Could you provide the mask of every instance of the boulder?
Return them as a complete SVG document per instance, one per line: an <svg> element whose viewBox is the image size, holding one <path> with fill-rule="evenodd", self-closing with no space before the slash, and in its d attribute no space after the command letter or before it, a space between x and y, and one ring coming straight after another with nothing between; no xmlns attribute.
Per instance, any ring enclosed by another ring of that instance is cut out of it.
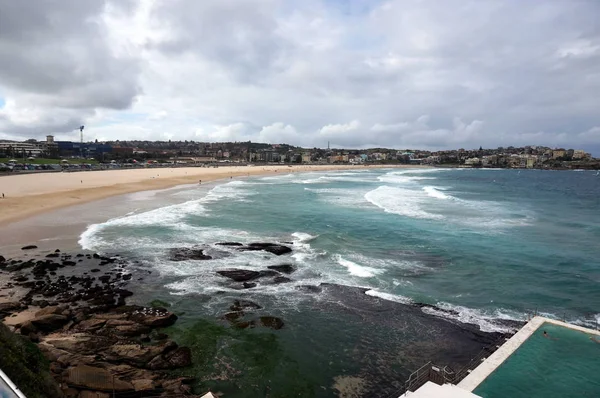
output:
<svg viewBox="0 0 600 398"><path fill-rule="evenodd" d="M131 337L140 335L145 334L150 332L150 328L146 326L136 323L130 325L125 325L115 326L114 331L119 335Z"/></svg>
<svg viewBox="0 0 600 398"><path fill-rule="evenodd" d="M65 379L66 383L71 386L85 389L112 392L121 392L135 390L132 384L115 376L105 369L86 365L78 365L67 370L67 375Z"/></svg>
<svg viewBox="0 0 600 398"><path fill-rule="evenodd" d="M170 257L168 258L172 261L195 260L208 260L212 259L212 257L204 254L203 249L193 248L174 248L169 250Z"/></svg>
<svg viewBox="0 0 600 398"><path fill-rule="evenodd" d="M33 333L35 333L37 332L37 328L33 325L31 321L27 321L20 325L20 333L23 335L27 336Z"/></svg>
<svg viewBox="0 0 600 398"><path fill-rule="evenodd" d="M251 243L246 246L240 247L239 250L246 251L266 251L279 256L285 254L292 252L291 248L287 246L273 243L264 243L261 242L257 243Z"/></svg>
<svg viewBox="0 0 600 398"><path fill-rule="evenodd" d="M0 313L4 312L5 313L13 312L22 308L22 304L19 302L3 302L5 303L0 303Z"/></svg>
<svg viewBox="0 0 600 398"><path fill-rule="evenodd" d="M231 311L240 311L250 309L259 309L263 308L259 305L251 301L245 300L235 300L233 305L229 307Z"/></svg>
<svg viewBox="0 0 600 398"><path fill-rule="evenodd" d="M276 330L280 329L284 326L284 322L279 318L271 316L264 316L260 317L260 322L263 326Z"/></svg>
<svg viewBox="0 0 600 398"><path fill-rule="evenodd" d="M44 315L35 318L30 321L38 330L45 332L51 332L58 329L62 327L69 321L68 317L63 315L54 314Z"/></svg>
<svg viewBox="0 0 600 398"><path fill-rule="evenodd" d="M273 282L276 284L284 283L288 283L292 281L291 279L286 277L280 276L273 278Z"/></svg>
<svg viewBox="0 0 600 398"><path fill-rule="evenodd" d="M237 282L242 282L251 280L260 277L261 273L257 271L238 269L232 269L230 270L217 271L217 274L231 279Z"/></svg>
<svg viewBox="0 0 600 398"><path fill-rule="evenodd" d="M266 268L277 271L282 273L289 274L293 273L296 269L295 268L292 264L282 264L278 265L275 265L269 266Z"/></svg>
<svg viewBox="0 0 600 398"><path fill-rule="evenodd" d="M62 306L47 306L42 309L38 311L35 313L35 317L40 317L45 315L58 314L62 314L65 310L66 308Z"/></svg>
<svg viewBox="0 0 600 398"><path fill-rule="evenodd" d="M102 319L93 318L91 319L85 320L81 322L77 325L77 329L84 331L91 332L101 329L107 322L106 320Z"/></svg>
<svg viewBox="0 0 600 398"><path fill-rule="evenodd" d="M141 310L135 311L130 317L130 319L136 322L149 327L166 327L171 325L175 323L177 319L176 315L168 311L163 308L144 308Z"/></svg>
<svg viewBox="0 0 600 398"><path fill-rule="evenodd" d="M165 354L177 348L177 344L169 340L159 345L149 345L131 344L115 345L111 347L103 353L108 361L120 363L124 362L133 366L144 367L150 368L150 363L152 359L163 354Z"/></svg>
<svg viewBox="0 0 600 398"><path fill-rule="evenodd" d="M110 398L111 396L107 393L100 392L96 391L90 391L84 390L79 392L79 398Z"/></svg>
<svg viewBox="0 0 600 398"><path fill-rule="evenodd" d="M116 341L116 339L97 335L79 334L74 334L67 337L61 337L46 339L44 343L58 349L73 353L77 353L83 355L91 355L104 350L108 347L112 346Z"/></svg>
<svg viewBox="0 0 600 398"><path fill-rule="evenodd" d="M28 245L23 247L22 246L21 250L29 250L35 249L39 248L35 245Z"/></svg>
<svg viewBox="0 0 600 398"><path fill-rule="evenodd" d="M132 383L134 387L135 391L150 391L156 389L156 385L153 379L139 379L137 380L132 380L131 384Z"/></svg>
<svg viewBox="0 0 600 398"><path fill-rule="evenodd" d="M166 354L165 357L169 362L173 368L178 368L190 366L192 362L192 356L190 348L186 347L178 347L178 348Z"/></svg>

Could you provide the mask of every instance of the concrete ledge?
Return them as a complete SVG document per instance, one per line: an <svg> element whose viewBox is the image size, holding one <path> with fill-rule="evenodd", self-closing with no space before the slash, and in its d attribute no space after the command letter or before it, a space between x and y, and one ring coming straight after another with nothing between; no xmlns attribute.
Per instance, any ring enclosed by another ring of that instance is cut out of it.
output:
<svg viewBox="0 0 600 398"><path fill-rule="evenodd" d="M586 333L600 336L600 331L587 328L543 317L537 316L531 320L513 336L481 364L477 367L465 378L457 386L468 391L473 391L532 335L533 335L542 324L549 323Z"/></svg>

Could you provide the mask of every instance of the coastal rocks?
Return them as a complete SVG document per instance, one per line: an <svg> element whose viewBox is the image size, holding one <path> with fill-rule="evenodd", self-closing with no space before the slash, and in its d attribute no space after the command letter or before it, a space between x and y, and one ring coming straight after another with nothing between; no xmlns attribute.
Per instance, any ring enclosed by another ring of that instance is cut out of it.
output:
<svg viewBox="0 0 600 398"><path fill-rule="evenodd" d="M24 296L17 301L0 304L0 316L13 314L32 304L42 308L33 314L33 319L15 325L16 331L36 343L43 354L50 362L50 375L62 386L64 397L104 397L106 392L133 394L143 392L149 396L190 394L189 379L179 377L166 371L192 365L192 351L186 347L180 347L157 329L176 323L177 316L161 306L155 308L133 305L125 305L125 298L134 294L125 288L133 274L122 272L127 263L117 257L105 257L99 254L84 254L73 256L56 251L49 258L3 261L4 269L10 267L19 272L12 275L12 283L5 283L0 289L18 287L25 290ZM99 274L102 264L114 264L114 268L96 277L90 275ZM81 261L76 265L86 271L75 275L76 270L65 267L75 265L74 257Z"/></svg>
<svg viewBox="0 0 600 398"><path fill-rule="evenodd" d="M233 247L240 251L265 251L269 252L278 256L292 252L292 249L289 247L281 244L273 243L261 242L257 242L251 243L247 245L237 242L220 242L215 245Z"/></svg>
<svg viewBox="0 0 600 398"><path fill-rule="evenodd" d="M279 265L275 265L269 266L266 268L279 272L287 274L291 274L292 273L296 270L294 266L291 264L281 264Z"/></svg>
<svg viewBox="0 0 600 398"><path fill-rule="evenodd" d="M233 304L230 307L231 312L226 313L219 318L223 320L228 321L231 326L240 329L253 328L257 326L261 326L277 330L281 329L284 325L284 322L280 318L272 316L261 316L257 318L249 319L245 319L249 312L251 313L255 310L261 309L262 307L254 302L242 300L235 300Z"/></svg>
<svg viewBox="0 0 600 398"><path fill-rule="evenodd" d="M90 390L106 391L111 392L122 392L135 390L133 384L116 377L105 369L86 365L79 365L68 369L66 380L65 380L69 385Z"/></svg>
<svg viewBox="0 0 600 398"><path fill-rule="evenodd" d="M175 323L177 319L177 316L163 308L158 307L154 308L150 307L137 307L131 315L130 319L136 322L146 326L154 328L159 327L166 327L171 325Z"/></svg>
<svg viewBox="0 0 600 398"><path fill-rule="evenodd" d="M257 271L238 269L232 269L230 270L217 271L217 274L231 279L237 282L242 282L251 280L260 277L261 273Z"/></svg>
<svg viewBox="0 0 600 398"><path fill-rule="evenodd" d="M35 318L31 320L31 324L38 330L44 332L51 332L58 329L62 327L70 321L67 316L55 314L50 314L48 315L43 315Z"/></svg>
<svg viewBox="0 0 600 398"><path fill-rule="evenodd" d="M251 243L246 246L239 247L238 250L243 251L265 251L269 252L278 256L292 252L291 248L287 246L273 243L265 243L260 242L256 243Z"/></svg>
<svg viewBox="0 0 600 398"><path fill-rule="evenodd" d="M271 316L261 316L259 319L261 324L266 327L276 330L280 329L284 326L284 322L279 318Z"/></svg>
<svg viewBox="0 0 600 398"><path fill-rule="evenodd" d="M0 303L0 313L9 313L18 310L22 308L22 304L19 302L3 302L5 303Z"/></svg>
<svg viewBox="0 0 600 398"><path fill-rule="evenodd" d="M179 347L175 349L170 351L165 354L157 356L148 363L147 367L152 370L173 369L185 367L191 365L192 359L191 350L187 347Z"/></svg>
<svg viewBox="0 0 600 398"><path fill-rule="evenodd" d="M39 247L35 245L28 245L23 247L22 246L21 250L29 250L36 249Z"/></svg>
<svg viewBox="0 0 600 398"><path fill-rule="evenodd" d="M169 259L172 261L197 260L209 260L213 257L204 254L204 250L197 248L174 248L169 250Z"/></svg>

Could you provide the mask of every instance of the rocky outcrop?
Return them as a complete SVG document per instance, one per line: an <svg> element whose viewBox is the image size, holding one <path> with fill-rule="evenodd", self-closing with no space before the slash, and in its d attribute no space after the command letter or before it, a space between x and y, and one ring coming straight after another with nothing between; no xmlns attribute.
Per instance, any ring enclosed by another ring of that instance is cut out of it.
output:
<svg viewBox="0 0 600 398"><path fill-rule="evenodd" d="M209 260L213 257L204 254L204 250L199 248L174 248L169 250L169 259L172 261L197 260Z"/></svg>
<svg viewBox="0 0 600 398"><path fill-rule="evenodd" d="M260 277L261 273L257 271L238 269L227 270L217 271L217 274L231 279L237 282L242 282L251 280Z"/></svg>
<svg viewBox="0 0 600 398"><path fill-rule="evenodd" d="M292 252L291 248L287 246L273 243L265 243L260 242L256 243L251 243L246 246L239 247L238 250L245 251L265 251L269 252L278 256Z"/></svg>
<svg viewBox="0 0 600 398"><path fill-rule="evenodd" d="M294 266L291 264L281 264L279 265L275 265L269 266L266 268L279 272L287 274L291 274L292 273L296 270Z"/></svg>
<svg viewBox="0 0 600 398"><path fill-rule="evenodd" d="M71 386L91 390L114 392L122 392L135 390L133 384L125 381L115 376L107 370L102 368L85 365L80 365L69 368L67 371L67 376L64 381Z"/></svg>
<svg viewBox="0 0 600 398"><path fill-rule="evenodd" d="M51 375L62 387L62 393L68 397L102 397L109 392L138 394L143 392L149 396L190 396L189 379L179 377L167 371L188 366L192 364L192 351L186 347L180 347L156 329L173 325L177 319L176 315L161 307L149 307L125 305L125 298L134 294L125 288L132 275L124 272L125 262L116 257L107 257L97 254L78 254L76 263L71 255L56 250L49 258L22 260L2 260L3 270L19 271L12 276L12 282L0 288L18 286L29 291L20 301L0 304L0 315L9 315L32 305L40 307L31 320L16 325L16 331L25 338L37 343L42 353L50 362ZM77 267L84 263L86 271L74 276L72 270L67 271L64 267ZM118 268L108 270L97 277L89 276L102 272L102 266L112 264ZM192 252L192 257L201 255Z"/></svg>

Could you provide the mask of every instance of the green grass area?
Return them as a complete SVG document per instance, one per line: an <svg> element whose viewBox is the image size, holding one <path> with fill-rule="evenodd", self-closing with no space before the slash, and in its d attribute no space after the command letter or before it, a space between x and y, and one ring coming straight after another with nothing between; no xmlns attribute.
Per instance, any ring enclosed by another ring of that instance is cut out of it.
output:
<svg viewBox="0 0 600 398"><path fill-rule="evenodd" d="M61 397L62 395L56 383L49 373L49 362L43 355L35 344L31 343L28 339L13 333L0 321L0 367L6 374L23 392L28 398Z"/></svg>
<svg viewBox="0 0 600 398"><path fill-rule="evenodd" d="M24 161L22 157L15 157L11 158L0 158L0 163L8 163L8 161L12 159L16 160L19 165L24 163L29 164L37 164L41 165L46 164L63 164L62 159L56 159L36 158L33 160L29 160L25 159ZM97 164L98 162L97 160L87 159L67 159L69 164Z"/></svg>

